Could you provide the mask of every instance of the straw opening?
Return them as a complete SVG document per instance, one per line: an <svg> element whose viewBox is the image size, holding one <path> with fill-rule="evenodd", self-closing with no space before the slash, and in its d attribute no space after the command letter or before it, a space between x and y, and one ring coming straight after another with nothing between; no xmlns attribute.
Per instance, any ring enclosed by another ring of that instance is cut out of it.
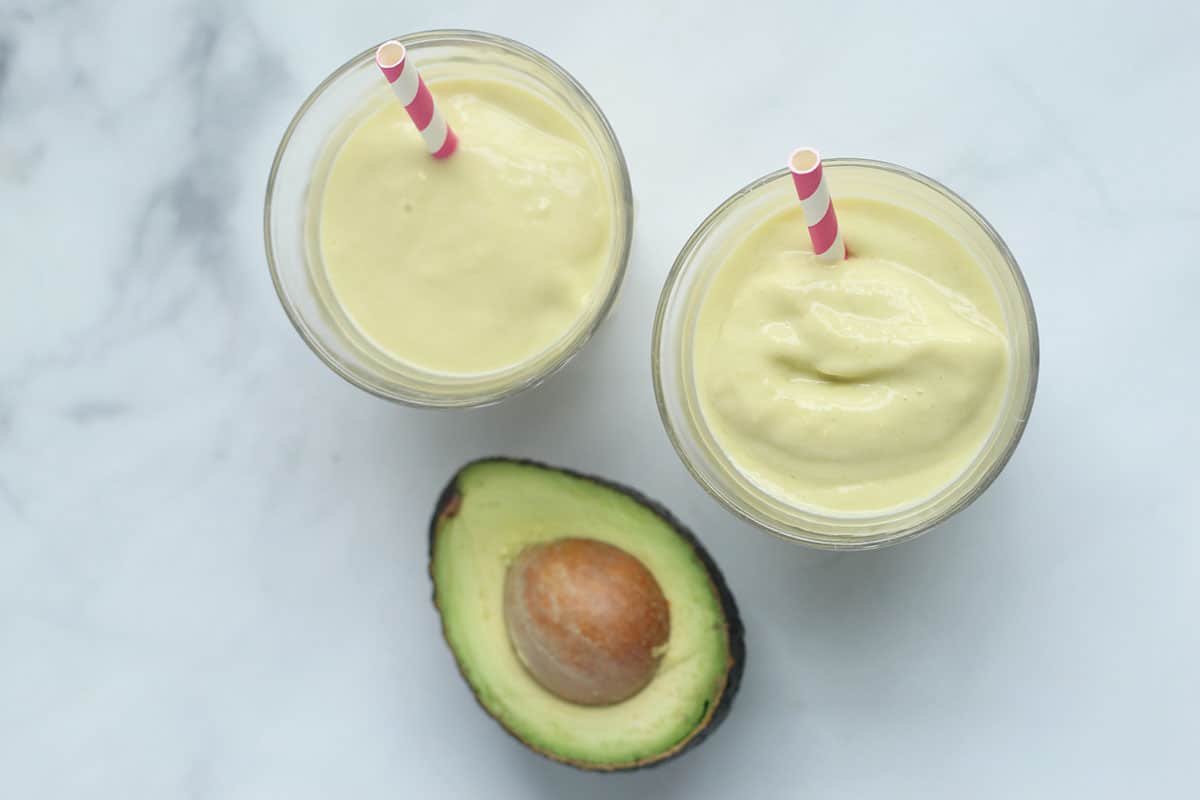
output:
<svg viewBox="0 0 1200 800"><path fill-rule="evenodd" d="M406 49L404 45L398 41L391 40L380 45L376 52L376 62L381 68L390 69L396 67L404 61L406 54Z"/></svg>
<svg viewBox="0 0 1200 800"><path fill-rule="evenodd" d="M819 166L821 161L818 151L813 148L804 147L794 150L789 159L789 167L792 172L803 175L811 172Z"/></svg>

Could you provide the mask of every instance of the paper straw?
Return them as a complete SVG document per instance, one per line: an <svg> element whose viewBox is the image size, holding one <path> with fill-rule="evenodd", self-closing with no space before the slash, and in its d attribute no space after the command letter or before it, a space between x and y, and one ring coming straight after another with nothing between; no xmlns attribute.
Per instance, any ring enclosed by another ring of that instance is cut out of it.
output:
<svg viewBox="0 0 1200 800"><path fill-rule="evenodd" d="M414 65L407 61L405 45L395 40L390 40L380 45L376 52L376 63L423 138L427 148L434 158L443 159L453 154L457 145L457 137L437 110L431 93Z"/></svg>
<svg viewBox="0 0 1200 800"><path fill-rule="evenodd" d="M788 162L795 187L807 222L814 253L819 261L826 263L836 263L847 258L846 249L840 232L834 207L823 175L822 162L818 152L811 148L799 148L793 152Z"/></svg>

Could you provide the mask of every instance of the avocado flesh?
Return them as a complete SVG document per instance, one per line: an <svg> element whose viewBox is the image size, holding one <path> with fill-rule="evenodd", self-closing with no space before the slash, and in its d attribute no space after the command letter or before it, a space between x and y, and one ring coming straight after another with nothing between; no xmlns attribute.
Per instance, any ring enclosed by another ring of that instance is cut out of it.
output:
<svg viewBox="0 0 1200 800"><path fill-rule="evenodd" d="M604 482L526 462L490 460L467 465L446 489L433 525L431 572L446 638L464 675L487 712L524 743L550 757L590 769L624 769L648 764L675 754L715 724L714 711L726 711L741 670L741 630L732 601L706 554L683 529L637 496ZM582 706L561 699L540 686L522 666L509 640L503 612L503 587L508 566L525 546L566 537L592 538L613 544L639 559L654 575L669 602L671 634L659 668L648 685L629 699L610 706Z"/></svg>

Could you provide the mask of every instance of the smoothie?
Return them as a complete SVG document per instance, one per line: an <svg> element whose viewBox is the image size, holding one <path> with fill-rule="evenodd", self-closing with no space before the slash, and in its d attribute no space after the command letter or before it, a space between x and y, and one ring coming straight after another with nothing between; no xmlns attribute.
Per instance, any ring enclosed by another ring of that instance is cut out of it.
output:
<svg viewBox="0 0 1200 800"><path fill-rule="evenodd" d="M433 160L401 105L388 97L348 135L333 161L320 199L319 242L324 271L335 299L360 335L389 357L421 370L448 375L476 375L502 371L534 358L566 336L596 302L609 268L613 236L612 201L600 159L576 125L554 106L524 89L497 81L447 78L428 81L440 110L459 138L458 150L449 159Z"/></svg>
<svg viewBox="0 0 1200 800"><path fill-rule="evenodd" d="M995 290L981 266L959 242L933 222L903 207L849 196L837 201L838 218L851 258L831 265L816 262L799 206L775 214L753 229L730 253L713 278L700 307L694 341L694 374L703 418L718 446L743 475L789 504L835 514L868 514L924 500L961 474L985 444L1000 414L1010 370L1009 343Z"/></svg>

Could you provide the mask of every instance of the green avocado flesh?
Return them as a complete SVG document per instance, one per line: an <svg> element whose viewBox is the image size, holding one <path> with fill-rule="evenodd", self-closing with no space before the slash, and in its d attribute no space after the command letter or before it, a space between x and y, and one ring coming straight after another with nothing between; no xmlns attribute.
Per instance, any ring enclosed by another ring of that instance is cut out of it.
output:
<svg viewBox="0 0 1200 800"><path fill-rule="evenodd" d="M442 495L431 529L431 573L444 633L463 674L486 711L524 743L547 756L589 769L624 769L648 765L680 752L723 718L738 684L743 658L741 625L732 599L713 563L693 537L667 514L628 490L594 479L536 464L496 459L476 462L461 470ZM645 688L622 702L607 706L582 706L563 700L540 686L524 668L509 640L503 608L503 590L507 569L524 547L566 537L591 538L615 545L641 561L655 577L669 604L670 636L657 672Z"/></svg>

